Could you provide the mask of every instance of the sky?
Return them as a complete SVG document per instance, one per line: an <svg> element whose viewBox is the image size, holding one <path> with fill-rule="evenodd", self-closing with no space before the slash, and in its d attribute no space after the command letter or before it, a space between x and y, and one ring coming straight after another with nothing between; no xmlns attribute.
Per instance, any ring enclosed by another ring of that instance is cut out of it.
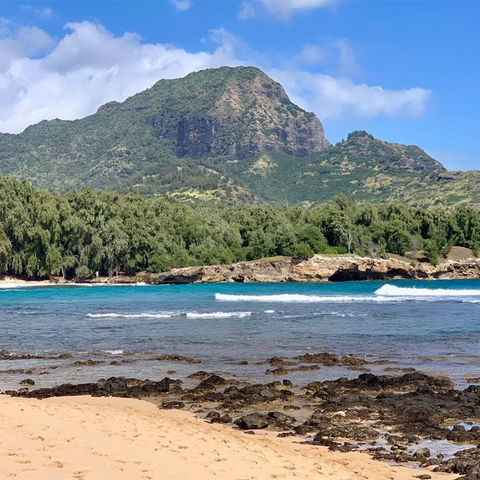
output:
<svg viewBox="0 0 480 480"><path fill-rule="evenodd" d="M480 2L473 0L418 0L128 0L62 0L0 0L0 132L19 133L28 126L45 119L77 119L93 113L108 100L120 101L149 87L162 78L177 78L194 71L226 65L255 65L283 84L291 99L305 109L316 113L324 125L327 138L334 144L355 130L365 130L386 141L418 145L451 170L480 169L480 28Z"/></svg>

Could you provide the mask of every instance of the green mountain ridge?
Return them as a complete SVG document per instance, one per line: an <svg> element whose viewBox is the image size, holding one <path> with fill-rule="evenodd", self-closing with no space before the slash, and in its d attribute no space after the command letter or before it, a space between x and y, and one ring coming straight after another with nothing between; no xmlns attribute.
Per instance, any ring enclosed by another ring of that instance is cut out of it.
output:
<svg viewBox="0 0 480 480"><path fill-rule="evenodd" d="M96 189L110 188L125 192L134 189L145 195L169 195L181 199L258 201L276 204L314 203L327 200L342 192L353 199L371 201L402 200L417 206L443 203L480 205L480 172L450 172L418 147L384 142L364 132L354 132L344 141L332 146L325 137L322 124L315 114L307 112L291 102L282 86L255 67L223 67L192 73L181 79L159 81L153 87L122 102L108 102L92 115L76 121L51 120L32 125L19 135L0 134L0 173L8 176L25 177L37 186L65 190L86 185Z"/></svg>
<svg viewBox="0 0 480 480"><path fill-rule="evenodd" d="M294 161L284 154L275 153L266 155L269 159L269 171L263 178L249 181L254 195L261 190L265 200L273 203L283 194L284 203L314 203L327 201L336 195L343 193L354 200L381 203L387 201L398 201L405 202L414 206L447 205L480 205L480 172L449 172L439 163L418 147L390 143L376 139L366 132L358 131L350 134L347 139L325 150Z"/></svg>

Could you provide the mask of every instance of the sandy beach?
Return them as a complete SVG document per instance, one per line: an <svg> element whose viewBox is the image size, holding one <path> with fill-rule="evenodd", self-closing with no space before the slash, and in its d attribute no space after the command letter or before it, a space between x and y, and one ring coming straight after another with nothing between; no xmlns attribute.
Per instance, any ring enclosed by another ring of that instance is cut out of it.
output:
<svg viewBox="0 0 480 480"><path fill-rule="evenodd" d="M54 285L57 283L49 280L31 280L20 278L8 276L0 277L0 288L6 288L11 289L9 288L28 287L38 287L45 286Z"/></svg>
<svg viewBox="0 0 480 480"><path fill-rule="evenodd" d="M49 480L83 479L88 480L198 480L221 479L239 480L286 479L314 479L349 480L360 479L383 480L408 480L428 472L435 479L452 479L453 475L433 474L427 470L390 467L361 453L342 454L329 452L326 448L301 445L290 439L277 438L273 433L259 432L251 436L224 426L206 424L189 413L176 411L160 411L152 404L140 400L84 397L56 398L41 401L32 399L16 399L1 396L0 401L0 479Z"/></svg>

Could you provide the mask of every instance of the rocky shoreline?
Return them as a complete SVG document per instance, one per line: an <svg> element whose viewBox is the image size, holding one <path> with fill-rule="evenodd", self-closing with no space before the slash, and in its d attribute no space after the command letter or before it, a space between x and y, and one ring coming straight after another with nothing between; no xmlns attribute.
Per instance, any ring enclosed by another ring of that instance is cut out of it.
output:
<svg viewBox="0 0 480 480"><path fill-rule="evenodd" d="M280 437L291 436L308 445L327 446L330 450L341 452L364 451L376 459L394 464L427 467L434 471L458 474L462 480L480 480L480 385L470 385L467 389L457 390L448 378L425 375L412 369L398 369L399 375L377 375L364 372L354 379L340 378L336 380L312 381L296 386L287 377L290 369L305 367L305 371L342 365L360 372L379 361L370 362L357 356L339 356L325 352L307 354L292 358L274 357L260 363L280 379L266 383L250 383L231 374L198 370L184 379L167 377L157 381L114 377L91 383L61 385L57 387L32 389L27 387L3 393L10 396L41 399L66 396L89 395L96 397L113 397L146 399L164 409L176 409L189 410L207 422L230 425L249 434L265 429L275 430ZM197 364L200 360L176 355L175 361ZM389 372L395 371L395 367L389 367ZM24 380L23 385L33 386ZM382 364L394 362L381 360Z"/></svg>
<svg viewBox="0 0 480 480"><path fill-rule="evenodd" d="M198 283L248 283L299 282L303 283L407 279L417 280L450 279L480 279L480 258L470 258L459 260L448 260L436 266L426 262L407 261L394 258L378 258L364 257L353 255L316 255L309 259L288 258L276 260L260 259L262 260L240 262L232 264L176 268L165 272L157 273L142 272L132 276L124 275L86 279L66 280L60 277L53 277L39 281L13 277L0 277L0 285L15 287L82 284L110 284L127 285L131 284L162 285L176 285Z"/></svg>
<svg viewBox="0 0 480 480"><path fill-rule="evenodd" d="M143 273L133 277L119 277L108 279L112 283L143 283L156 285L167 284L216 283L226 282L230 283L269 282L330 282L364 280L419 279L453 278L464 279L480 278L480 259L473 258L455 261L447 261L436 266L422 262L409 262L393 258L386 259L363 257L355 255L316 255L309 259L262 260L223 265L178 268L162 273ZM104 281L98 278L98 282Z"/></svg>

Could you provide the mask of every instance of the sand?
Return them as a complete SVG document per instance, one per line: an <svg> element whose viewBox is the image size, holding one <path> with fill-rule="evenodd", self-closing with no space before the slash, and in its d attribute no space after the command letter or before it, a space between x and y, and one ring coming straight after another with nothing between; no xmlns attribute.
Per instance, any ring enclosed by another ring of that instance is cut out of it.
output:
<svg viewBox="0 0 480 480"><path fill-rule="evenodd" d="M399 480L414 479L418 474L431 472L400 467L392 468L361 453L342 454L329 452L326 448L299 445L297 440L277 438L274 433L259 432L255 435L249 435L226 426L209 424L187 412L159 410L152 404L138 400L82 397L54 398L46 400L17 399L0 395L0 479L37 480L149 480L207 480L320 479L343 480L367 479L376 480ZM432 479L451 479L455 476L432 473Z"/></svg>
<svg viewBox="0 0 480 480"><path fill-rule="evenodd" d="M0 279L0 289L5 288L12 289L10 288L33 287L40 287L54 285L57 283L47 280L42 280L38 281L28 280L7 276L2 276Z"/></svg>

